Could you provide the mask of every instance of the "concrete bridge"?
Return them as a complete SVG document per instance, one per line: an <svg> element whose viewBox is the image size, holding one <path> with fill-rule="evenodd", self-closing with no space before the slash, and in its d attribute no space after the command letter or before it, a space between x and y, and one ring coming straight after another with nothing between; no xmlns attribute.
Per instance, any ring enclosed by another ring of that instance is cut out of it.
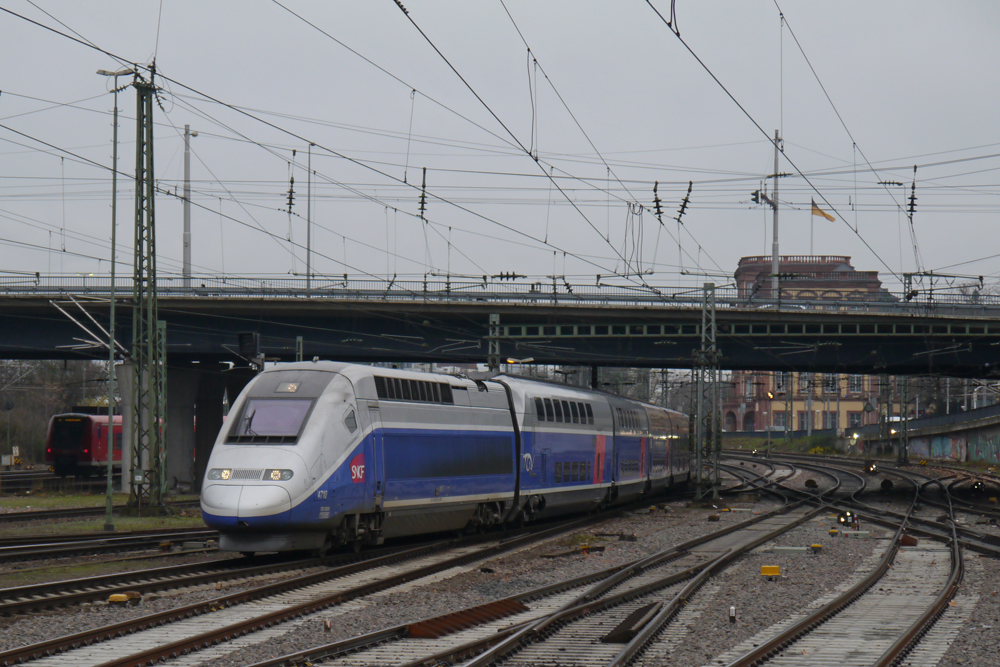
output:
<svg viewBox="0 0 1000 667"><path fill-rule="evenodd" d="M226 390L232 398L252 376L238 353L238 333L253 332L260 335L261 349L268 359L294 360L297 338L302 337L304 356L345 361L486 362L488 350L490 314L499 314L500 359L532 357L536 364L688 368L702 340L701 289L495 282L486 278L480 282L313 281L307 290L303 279L259 280L230 278L194 279L190 290L169 279L160 280L159 318L167 324L169 479L197 485L221 421L222 396ZM739 294L736 290L717 290L717 342L722 368L874 374L932 374L984 378L996 376L1000 338L1000 303L968 298L845 300L792 301ZM75 300L103 327L108 322L108 279L39 278L0 282L0 359L107 358L105 349L80 347L87 334L52 304L57 302L84 325L97 330L70 300ZM130 284L125 278L118 283L118 339L127 348L131 339Z"/></svg>

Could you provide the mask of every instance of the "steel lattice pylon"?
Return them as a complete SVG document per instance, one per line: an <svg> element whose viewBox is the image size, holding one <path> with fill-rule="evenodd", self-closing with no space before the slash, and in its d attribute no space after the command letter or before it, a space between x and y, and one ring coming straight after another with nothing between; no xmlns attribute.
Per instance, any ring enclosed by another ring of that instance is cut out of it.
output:
<svg viewBox="0 0 1000 667"><path fill-rule="evenodd" d="M711 491L713 498L718 498L719 471L718 466L721 447L721 421L718 414L721 405L719 380L720 376L720 355L716 343L715 283L705 283L703 287L701 349L694 352L693 364L696 386L696 401L694 422L695 432L694 446L696 455L695 468L696 494L699 499ZM711 459L711 469L706 477L703 469L705 455Z"/></svg>
<svg viewBox="0 0 1000 667"><path fill-rule="evenodd" d="M155 86L136 75L134 86L137 91L135 197L132 357L133 361L132 402L131 472L129 506L138 510L145 506L161 507L164 478L164 431L165 425L165 374L163 348L158 320L156 277L153 135L153 110Z"/></svg>

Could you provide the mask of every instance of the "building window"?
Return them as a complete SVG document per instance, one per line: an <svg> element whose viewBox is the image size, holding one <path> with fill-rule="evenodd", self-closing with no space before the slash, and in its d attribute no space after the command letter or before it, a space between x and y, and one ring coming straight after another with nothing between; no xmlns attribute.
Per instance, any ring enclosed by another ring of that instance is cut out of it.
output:
<svg viewBox="0 0 1000 667"><path fill-rule="evenodd" d="M848 379L848 392L857 394L863 392L863 375L850 375Z"/></svg>
<svg viewBox="0 0 1000 667"><path fill-rule="evenodd" d="M823 412L823 429L837 429L837 412Z"/></svg>
<svg viewBox="0 0 1000 667"><path fill-rule="evenodd" d="M743 384L743 395L746 397L753 397L755 393L754 388L755 383L753 377L744 379Z"/></svg>
<svg viewBox="0 0 1000 667"><path fill-rule="evenodd" d="M802 393L808 392L812 389L813 378L812 374L808 373L799 373L799 388Z"/></svg>
<svg viewBox="0 0 1000 667"><path fill-rule="evenodd" d="M809 430L809 418L811 417L811 413L808 411L798 411L797 417L798 417L798 431L805 431Z"/></svg>
<svg viewBox="0 0 1000 667"><path fill-rule="evenodd" d="M857 428L863 426L863 420L864 412L848 412L848 424L849 428Z"/></svg>
<svg viewBox="0 0 1000 667"><path fill-rule="evenodd" d="M786 426L786 414L788 413L781 411L783 412L773 412L773 426L778 430L785 430Z"/></svg>
<svg viewBox="0 0 1000 667"><path fill-rule="evenodd" d="M784 372L779 372L774 375L775 389L779 391L786 391L790 386L791 382L790 373Z"/></svg>
<svg viewBox="0 0 1000 667"><path fill-rule="evenodd" d="M823 375L823 382L824 392L830 394L835 394L839 393L839 375L834 373L828 373Z"/></svg>

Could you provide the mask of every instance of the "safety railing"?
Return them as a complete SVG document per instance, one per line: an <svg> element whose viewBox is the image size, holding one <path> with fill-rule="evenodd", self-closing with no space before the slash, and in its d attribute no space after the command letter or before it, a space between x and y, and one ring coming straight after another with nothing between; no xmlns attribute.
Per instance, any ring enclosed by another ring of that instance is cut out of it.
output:
<svg viewBox="0 0 1000 667"><path fill-rule="evenodd" d="M248 299L319 299L345 301L366 301L617 306L638 306L687 309L702 307L701 286L626 285L598 282L594 284L572 284L565 282L514 282L494 280L487 276L480 280L459 279L409 280L359 278L340 276L287 277L194 276L187 287L181 277L160 277L157 281L158 294L163 298ZM968 295L960 294L934 295L933 299L884 292L815 299L773 298L767 295L741 296L733 286L715 290L717 310L797 312L804 311L972 317L995 317L1000 311L1000 296L987 294ZM55 298L68 296L106 298L110 295L110 276L26 275L4 275L0 272L0 297ZM115 289L119 298L126 299L132 294L132 276L116 278Z"/></svg>

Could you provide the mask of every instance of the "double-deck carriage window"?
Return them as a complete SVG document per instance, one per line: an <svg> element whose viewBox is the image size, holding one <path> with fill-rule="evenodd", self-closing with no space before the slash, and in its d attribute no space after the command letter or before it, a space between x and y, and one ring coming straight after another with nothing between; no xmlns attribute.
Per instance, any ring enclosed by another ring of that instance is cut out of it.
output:
<svg viewBox="0 0 1000 667"><path fill-rule="evenodd" d="M533 400L538 421L580 424L594 424L594 417L592 408L589 403L546 398L534 397ZM622 423L621 415L618 423ZM620 416L622 410L618 409Z"/></svg>
<svg viewBox="0 0 1000 667"><path fill-rule="evenodd" d="M448 404L454 404L451 385L447 383L404 379L379 376L374 376L376 392L379 399L401 400Z"/></svg>
<svg viewBox="0 0 1000 667"><path fill-rule="evenodd" d="M562 462L556 462L554 469L554 483L561 483L563 480L563 466Z"/></svg>

